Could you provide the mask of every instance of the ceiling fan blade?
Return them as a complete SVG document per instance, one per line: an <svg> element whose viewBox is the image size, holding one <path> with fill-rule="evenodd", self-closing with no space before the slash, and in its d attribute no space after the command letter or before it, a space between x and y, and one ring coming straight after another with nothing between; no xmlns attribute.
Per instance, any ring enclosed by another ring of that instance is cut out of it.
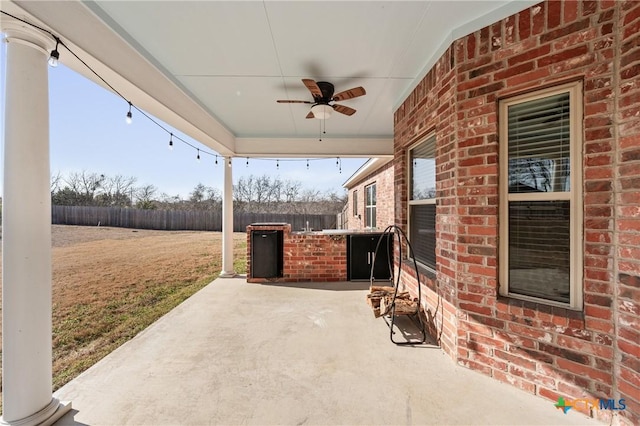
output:
<svg viewBox="0 0 640 426"><path fill-rule="evenodd" d="M302 79L302 81L309 91L310 91L314 98L322 98L323 94L319 87L315 81L311 79Z"/></svg>
<svg viewBox="0 0 640 426"><path fill-rule="evenodd" d="M316 117L314 115L313 112L310 111L306 116L306 119L312 119Z"/></svg>
<svg viewBox="0 0 640 426"><path fill-rule="evenodd" d="M359 86L360 87L357 87L340 92L338 94L334 95L333 100L336 101L341 101L365 95L366 93L365 89L363 87Z"/></svg>
<svg viewBox="0 0 640 426"><path fill-rule="evenodd" d="M309 101L295 100L277 100L278 103L300 103L311 104L314 102Z"/></svg>
<svg viewBox="0 0 640 426"><path fill-rule="evenodd" d="M354 109L343 105L335 104L331 107L337 112L350 116L352 115L357 111Z"/></svg>

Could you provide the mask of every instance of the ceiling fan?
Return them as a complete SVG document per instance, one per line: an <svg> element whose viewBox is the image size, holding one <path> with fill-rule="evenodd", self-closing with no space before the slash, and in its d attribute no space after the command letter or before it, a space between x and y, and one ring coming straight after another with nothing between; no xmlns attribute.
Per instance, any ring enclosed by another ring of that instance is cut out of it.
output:
<svg viewBox="0 0 640 426"><path fill-rule="evenodd" d="M365 95L366 93L365 89L360 86L340 92L334 95L334 84L321 81L317 82L312 79L301 79L304 84L311 93L313 97L313 101L292 100L277 100L278 103L299 103L312 104L311 111L306 115L306 119L315 118L323 120L327 119L331 116L331 112L334 111L350 116L354 114L356 110L350 107L338 104L329 104L332 102L350 99Z"/></svg>

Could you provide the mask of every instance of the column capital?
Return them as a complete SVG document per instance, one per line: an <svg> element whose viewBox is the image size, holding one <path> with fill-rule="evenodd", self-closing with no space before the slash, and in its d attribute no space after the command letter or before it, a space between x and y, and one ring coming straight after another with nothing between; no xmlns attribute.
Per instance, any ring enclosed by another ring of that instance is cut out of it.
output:
<svg viewBox="0 0 640 426"><path fill-rule="evenodd" d="M49 34L12 18L7 18L3 15L1 22L4 35L4 40L6 43L10 43L14 42L30 46L42 52L47 55L49 55L51 50L56 46L55 39Z"/></svg>

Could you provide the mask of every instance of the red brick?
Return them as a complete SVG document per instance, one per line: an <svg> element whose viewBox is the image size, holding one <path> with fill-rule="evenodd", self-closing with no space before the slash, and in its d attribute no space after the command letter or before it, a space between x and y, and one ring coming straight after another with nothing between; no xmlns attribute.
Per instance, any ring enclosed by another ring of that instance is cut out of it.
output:
<svg viewBox="0 0 640 426"><path fill-rule="evenodd" d="M547 3L542 2L531 8L532 12L532 35L536 35L542 33L545 27L546 9Z"/></svg>
<svg viewBox="0 0 640 426"><path fill-rule="evenodd" d="M560 62L566 61L572 58L575 58L588 53L588 48L586 45L582 45L569 49L563 51L559 53L546 56L537 60L538 67L542 67Z"/></svg>
<svg viewBox="0 0 640 426"><path fill-rule="evenodd" d="M578 11L579 1L568 0L570 1L562 1L563 7L563 13L564 13L563 17L564 23L568 23L576 19L578 15Z"/></svg>
<svg viewBox="0 0 640 426"><path fill-rule="evenodd" d="M509 58L507 62L510 67L522 63L528 63L536 59L544 56L549 54L551 50L551 45L547 44L537 48L529 50L524 53Z"/></svg>
<svg viewBox="0 0 640 426"><path fill-rule="evenodd" d="M597 380L606 384L611 385L612 381L612 378L610 373L605 372L597 370L591 367L568 360L559 357L556 361L559 368L563 369L578 375L585 376L592 379Z"/></svg>
<svg viewBox="0 0 640 426"><path fill-rule="evenodd" d="M547 5L547 26L549 29L557 27L560 24L562 16L562 2L558 1L550 1Z"/></svg>

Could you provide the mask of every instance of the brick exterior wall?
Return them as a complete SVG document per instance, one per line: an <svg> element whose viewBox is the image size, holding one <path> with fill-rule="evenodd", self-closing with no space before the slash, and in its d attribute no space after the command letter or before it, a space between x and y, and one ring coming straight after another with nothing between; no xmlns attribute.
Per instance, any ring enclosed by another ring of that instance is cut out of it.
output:
<svg viewBox="0 0 640 426"><path fill-rule="evenodd" d="M315 232L309 233L291 232L291 225L251 225L247 227L247 281L251 283L278 282L330 282L347 281L346 236L325 234ZM283 232L283 276L276 278L254 278L251 274L251 231L278 230Z"/></svg>
<svg viewBox="0 0 640 426"><path fill-rule="evenodd" d="M640 194L640 1L550 1L539 4L457 40L448 49L395 113L395 223L407 229L407 148L432 132L436 133L437 219L437 272L421 271L426 312L445 352L462 365L519 388L556 401L558 397L625 399L627 409L617 413L623 422L640 424ZM498 99L578 79L583 82L584 121L583 154L584 310L576 311L498 296ZM591 414L608 422L613 411L593 409ZM402 265L406 275L412 275L409 265ZM378 190L379 203L384 192Z"/></svg>
<svg viewBox="0 0 640 426"><path fill-rule="evenodd" d="M394 165L392 161L374 171L349 187L347 207L345 211L347 216L346 219L345 229L358 230L363 230L366 228L365 215L365 187L373 183L376 183L376 229L382 231L388 226L394 224L394 210L395 206L394 201L391 195L394 194ZM357 195L357 213L360 217L354 215L353 203L354 191Z"/></svg>

